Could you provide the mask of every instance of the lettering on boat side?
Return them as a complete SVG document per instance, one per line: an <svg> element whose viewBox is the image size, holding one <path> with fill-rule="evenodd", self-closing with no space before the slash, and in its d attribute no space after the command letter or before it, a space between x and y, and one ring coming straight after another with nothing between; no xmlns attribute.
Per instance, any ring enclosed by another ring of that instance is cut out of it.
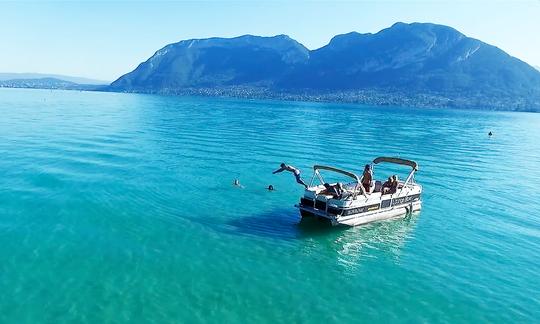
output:
<svg viewBox="0 0 540 324"><path fill-rule="evenodd" d="M372 205L364 206L356 208L348 209L344 210L343 215L345 216L349 215L362 213L370 211L378 210L380 207L380 205L378 204L374 204Z"/></svg>
<svg viewBox="0 0 540 324"><path fill-rule="evenodd" d="M359 208L343 209L336 209L335 211L333 207L332 213L338 215L342 211L341 215L344 216L355 214L363 213L380 209L381 208L389 208L391 200L392 202L392 206L400 205L408 203L419 200L420 194L413 195L386 200L381 202L381 204L375 204L367 206L357 207ZM329 211L330 213L330 208Z"/></svg>
<svg viewBox="0 0 540 324"><path fill-rule="evenodd" d="M408 203L414 201L418 200L420 196L420 194L416 194L414 195L413 195L402 197L392 199L392 205L400 205Z"/></svg>
<svg viewBox="0 0 540 324"><path fill-rule="evenodd" d="M374 211L383 208L387 208L391 206L396 206L405 204L419 200L420 194L413 195L385 200L380 203L382 204L374 204L366 206L359 207L347 209L332 207L328 207L327 213L335 215L347 216L351 215ZM324 211L326 208L326 203L324 202L310 200L312 199L301 198L301 205L308 207L319 209Z"/></svg>

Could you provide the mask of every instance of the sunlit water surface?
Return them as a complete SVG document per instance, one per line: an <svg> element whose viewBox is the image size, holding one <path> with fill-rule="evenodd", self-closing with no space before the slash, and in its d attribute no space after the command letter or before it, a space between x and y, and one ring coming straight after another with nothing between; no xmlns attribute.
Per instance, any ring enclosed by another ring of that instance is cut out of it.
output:
<svg viewBox="0 0 540 324"><path fill-rule="evenodd" d="M425 322L531 322L540 319L540 114L502 113L456 110L366 107L350 105L174 97L105 93L0 89L0 323L199 322L351 322L356 321ZM283 160L301 169L308 180L312 164L328 164L359 172L364 164L381 154L415 159L421 167L416 179L424 186L423 211L409 218L356 228L331 228L318 221L301 222L294 206L302 192L290 174L271 175ZM237 177L246 188L235 188L230 183ZM278 189L272 193L264 189L269 183Z"/></svg>

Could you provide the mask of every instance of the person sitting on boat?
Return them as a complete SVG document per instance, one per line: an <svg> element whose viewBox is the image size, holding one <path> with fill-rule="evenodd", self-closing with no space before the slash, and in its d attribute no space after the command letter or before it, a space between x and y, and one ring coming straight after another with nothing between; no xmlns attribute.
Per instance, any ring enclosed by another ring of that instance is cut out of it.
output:
<svg viewBox="0 0 540 324"><path fill-rule="evenodd" d="M396 190L397 192L399 182L398 177L397 175L393 175L392 178L392 184L389 191L387 192L390 194L396 193Z"/></svg>
<svg viewBox="0 0 540 324"><path fill-rule="evenodd" d="M281 163L280 166L280 168L274 171L273 174L279 173L283 171L288 171L294 174L295 178L296 178L296 182L302 185L307 189L308 187L308 185L301 179L300 172L298 169L290 165L286 165L285 163Z"/></svg>
<svg viewBox="0 0 540 324"><path fill-rule="evenodd" d="M332 197L336 199L340 199L343 192L343 188L340 182L335 185L331 185L328 183L324 183L325 191L324 189L322 193L330 195L332 195Z"/></svg>
<svg viewBox="0 0 540 324"><path fill-rule="evenodd" d="M388 193L392 187L393 185L393 178L394 177L390 176L387 181L382 184L381 191L381 195L384 195Z"/></svg>
<svg viewBox="0 0 540 324"><path fill-rule="evenodd" d="M343 199L349 197L351 193L345 188L341 182L337 182L335 186L339 193L338 199Z"/></svg>
<svg viewBox="0 0 540 324"><path fill-rule="evenodd" d="M368 164L366 164L364 170L362 178L361 183L364 188L366 193L369 194L370 192L371 185L373 178L373 177L370 165Z"/></svg>

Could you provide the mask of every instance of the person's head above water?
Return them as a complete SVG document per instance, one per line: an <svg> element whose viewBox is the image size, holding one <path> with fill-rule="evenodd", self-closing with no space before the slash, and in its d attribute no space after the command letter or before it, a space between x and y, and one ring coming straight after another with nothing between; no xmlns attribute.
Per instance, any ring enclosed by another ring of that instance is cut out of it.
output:
<svg viewBox="0 0 540 324"><path fill-rule="evenodd" d="M274 190L274 189L273 185L270 184L267 189L271 191Z"/></svg>
<svg viewBox="0 0 540 324"><path fill-rule="evenodd" d="M239 185L240 183L239 184L239 179L235 179L233 183L235 185Z"/></svg>

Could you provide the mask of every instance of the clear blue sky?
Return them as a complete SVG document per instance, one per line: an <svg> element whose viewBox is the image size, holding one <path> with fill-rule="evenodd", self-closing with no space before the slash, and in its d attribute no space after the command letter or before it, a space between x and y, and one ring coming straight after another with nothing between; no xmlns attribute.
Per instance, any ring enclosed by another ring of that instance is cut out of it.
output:
<svg viewBox="0 0 540 324"><path fill-rule="evenodd" d="M431 22L449 25L468 35L497 46L532 65L540 66L540 0L503 2L489 1L350 1L343 2L329 1L199 1L139 2L70 1L7 2L0 0L0 72L33 72L62 74L108 80L112 80L133 69L157 50L167 44L190 38L202 38L214 36L229 37L245 34L267 35L286 34L313 50L324 45L335 35L352 31L365 32L376 32L391 25L396 21L411 22Z"/></svg>

